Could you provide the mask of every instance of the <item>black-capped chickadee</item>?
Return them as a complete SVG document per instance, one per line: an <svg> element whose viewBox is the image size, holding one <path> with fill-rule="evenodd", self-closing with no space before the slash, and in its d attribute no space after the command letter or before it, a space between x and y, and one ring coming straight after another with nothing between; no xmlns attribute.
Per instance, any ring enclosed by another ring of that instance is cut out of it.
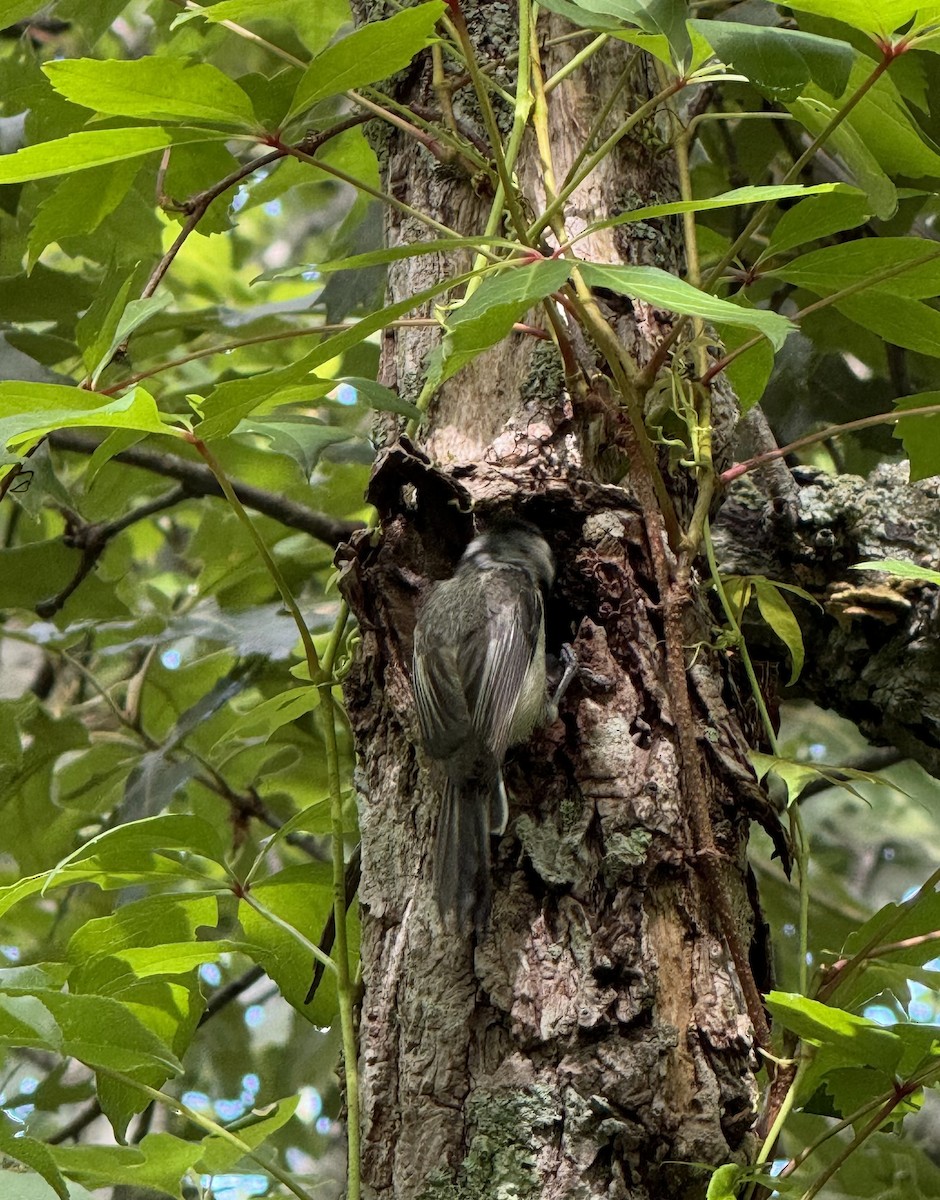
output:
<svg viewBox="0 0 940 1200"><path fill-rule="evenodd" d="M418 718L424 751L444 766L445 780L434 855L434 883L441 917L455 914L460 930L467 928L471 915L478 932L486 926L490 900L490 835L504 833L509 813L501 768L508 748L525 740L537 726L554 720L565 679L551 701L546 690L544 599L554 580L554 560L548 543L535 526L517 519L496 524L468 545L452 578L435 585L419 615L415 632L413 671Z"/></svg>

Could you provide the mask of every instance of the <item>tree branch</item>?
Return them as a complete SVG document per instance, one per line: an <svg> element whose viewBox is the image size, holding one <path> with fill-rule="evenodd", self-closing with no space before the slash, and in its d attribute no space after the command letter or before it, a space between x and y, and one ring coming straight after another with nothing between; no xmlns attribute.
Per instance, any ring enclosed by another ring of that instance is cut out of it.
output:
<svg viewBox="0 0 940 1200"><path fill-rule="evenodd" d="M785 505L758 491L759 475L747 475L733 486L712 528L722 573L761 576L801 586L821 603L827 616L812 615L797 598L792 603L802 628L806 654L803 673L787 695L809 699L852 720L874 745L892 745L902 757L912 758L933 775L940 778L940 642L935 636L940 608L936 586L917 580L902 580L880 572L859 572L850 568L857 562L890 558L935 566L940 510L936 481L909 483L907 465L881 465L868 480L848 475L837 477L803 467L794 471L795 492ZM770 660L782 657L781 647L767 627L755 620L747 625L746 634L753 651Z"/></svg>
<svg viewBox="0 0 940 1200"><path fill-rule="evenodd" d="M332 547L348 540L354 531L362 527L361 522L343 520L309 508L295 501L247 484L233 483L233 489L244 506L271 518L288 527L297 529ZM161 452L141 446L135 446L114 455L116 461L141 468L178 481L189 497L211 496L223 497L222 490L211 471L202 464L191 462L176 455ZM56 449L88 455L93 454L100 444L96 437L69 430L60 430L49 434L49 443Z"/></svg>

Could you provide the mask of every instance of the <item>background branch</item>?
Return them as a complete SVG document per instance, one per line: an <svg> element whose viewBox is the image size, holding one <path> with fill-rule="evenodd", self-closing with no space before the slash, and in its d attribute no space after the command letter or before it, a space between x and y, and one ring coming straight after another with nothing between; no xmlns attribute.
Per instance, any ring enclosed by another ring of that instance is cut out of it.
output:
<svg viewBox="0 0 940 1200"><path fill-rule="evenodd" d="M332 547L348 539L355 530L363 527L363 523L336 518L274 493L246 484L233 482L234 491L244 506L271 518L288 527L297 529ZM223 497L222 490L211 471L201 464L188 461L178 456L136 445L115 455L116 461L141 468L176 480L183 485L188 497L210 496ZM68 430L59 430L49 435L49 443L55 448L91 456L100 444L94 436Z"/></svg>

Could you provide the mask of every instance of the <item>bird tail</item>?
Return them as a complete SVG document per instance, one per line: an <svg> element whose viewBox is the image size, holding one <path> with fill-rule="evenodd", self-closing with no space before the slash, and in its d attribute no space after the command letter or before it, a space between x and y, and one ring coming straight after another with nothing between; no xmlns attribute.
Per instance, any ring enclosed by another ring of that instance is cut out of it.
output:
<svg viewBox="0 0 940 1200"><path fill-rule="evenodd" d="M457 783L450 779L445 782L437 832L434 860L434 881L438 907L444 922L456 917L458 931L466 932L472 924L480 935L488 923L491 900L491 868L490 833L501 833L505 827L505 795L499 771L492 776L465 779Z"/></svg>

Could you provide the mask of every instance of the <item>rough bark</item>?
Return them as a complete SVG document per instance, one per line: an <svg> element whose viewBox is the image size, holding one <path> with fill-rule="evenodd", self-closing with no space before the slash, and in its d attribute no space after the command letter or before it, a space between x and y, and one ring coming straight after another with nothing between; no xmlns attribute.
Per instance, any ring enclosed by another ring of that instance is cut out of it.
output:
<svg viewBox="0 0 940 1200"><path fill-rule="evenodd" d="M852 570L855 563L893 557L936 569L940 532L940 497L936 479L910 484L906 464L881 466L867 481L855 476L832 476L805 468L794 471L786 500L767 491L763 470L735 485L715 524L716 545L724 572L762 575L801 586L817 599L824 613L804 602L799 613L806 646L806 667L792 692L855 721L872 743L894 746L934 775L940 774L940 637L940 595L936 586L921 581L896 579L881 572ZM769 657L779 657L781 648L757 621L747 629L749 644Z"/></svg>
<svg viewBox="0 0 940 1200"><path fill-rule="evenodd" d="M345 691L361 765L363 999L359 1039L366 1194L383 1198L514 1196L619 1200L703 1197L707 1175L695 1164L745 1160L751 1147L756 1095L751 1030L712 888L694 836L664 649L663 598L653 554L664 555L624 472L623 419L598 385L592 406L572 404L557 360L533 340L515 336L475 361L436 396L423 451L396 444L379 460L370 497L381 515L381 537L354 542L341 584L362 627L362 652ZM431 893L431 852L438 800L420 753L409 676L414 615L429 581L449 574L470 533L470 506L480 518L507 507L538 522L554 546L561 570L549 613L549 647L571 639L586 673L565 699L560 720L512 755L507 767L512 820L494 852L494 903L489 932L477 942L443 933ZM690 670L695 788L712 818L729 917L746 951L756 926L743 863L748 805L759 798L738 720L726 705L721 658L702 648ZM671 163L651 122L622 144L572 200L571 232L589 218L676 195ZM482 229L489 201L396 134L383 146L387 176L398 197L465 233ZM556 171L563 176L599 106L623 72L628 50L616 44L555 90L550 117ZM598 261L643 261L676 270L675 225L663 224L632 237L610 231L578 248ZM436 334L418 330L385 341L383 381L414 397ZM646 305L611 302L607 317L641 362L669 320ZM511 50L514 4L465 6L482 57ZM447 265L428 256L399 263L389 274L393 300L436 281ZM611 127L657 86L639 57ZM682 634L688 645L710 641L709 612L693 597ZM426 108L435 104L428 71L411 71L399 96ZM541 202L541 168L533 145L525 145L518 170L536 205ZM391 214L389 244L425 238L413 221ZM577 341L576 350L587 379L599 372L594 348ZM460 117L479 124L470 104Z"/></svg>

